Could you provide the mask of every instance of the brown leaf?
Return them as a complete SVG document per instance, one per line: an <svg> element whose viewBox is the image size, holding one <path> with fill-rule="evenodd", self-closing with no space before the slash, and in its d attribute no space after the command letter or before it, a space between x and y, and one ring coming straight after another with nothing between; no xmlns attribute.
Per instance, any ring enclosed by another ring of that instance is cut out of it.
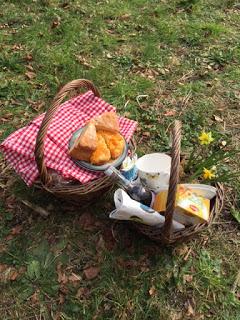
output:
<svg viewBox="0 0 240 320"><path fill-rule="evenodd" d="M91 213L87 212L81 215L79 219L79 223L82 229L86 231L93 231L96 227L96 219Z"/></svg>
<svg viewBox="0 0 240 320"><path fill-rule="evenodd" d="M37 291L39 290L35 291L31 297L30 296L31 303L36 304L39 302L39 291Z"/></svg>
<svg viewBox="0 0 240 320"><path fill-rule="evenodd" d="M27 61L32 61L33 60L33 56L30 54L26 54L25 58L23 58Z"/></svg>
<svg viewBox="0 0 240 320"><path fill-rule="evenodd" d="M85 287L82 287L78 289L76 296L76 298L84 299L85 297L85 299L89 297L90 295L90 291L89 289Z"/></svg>
<svg viewBox="0 0 240 320"><path fill-rule="evenodd" d="M145 137L150 137L150 132L146 131L145 131L141 134Z"/></svg>
<svg viewBox="0 0 240 320"><path fill-rule="evenodd" d="M13 235L17 235L21 233L22 229L22 225L18 225L14 227L13 227L11 231L12 236Z"/></svg>
<svg viewBox="0 0 240 320"><path fill-rule="evenodd" d="M62 265L59 263L57 266L58 282L62 284L66 284L68 282L68 278L64 272L62 270Z"/></svg>
<svg viewBox="0 0 240 320"><path fill-rule="evenodd" d="M195 315L195 311L190 301L188 300L186 305L187 307L187 314L186 312L187 316L189 316L190 317Z"/></svg>
<svg viewBox="0 0 240 320"><path fill-rule="evenodd" d="M135 260L124 260L120 257L118 258L117 259L117 263L122 267L128 269L135 268L138 264L139 263Z"/></svg>
<svg viewBox="0 0 240 320"><path fill-rule="evenodd" d="M12 270L9 277L9 280L13 280L12 281L16 280L19 275L19 274L16 270Z"/></svg>
<svg viewBox="0 0 240 320"><path fill-rule="evenodd" d="M148 290L150 291L148 291L150 296L154 296L155 295L157 291L155 287L153 286Z"/></svg>
<svg viewBox="0 0 240 320"><path fill-rule="evenodd" d="M34 72L28 71L25 73L26 78L29 80L31 80L36 77L36 74Z"/></svg>
<svg viewBox="0 0 240 320"><path fill-rule="evenodd" d="M169 117L167 116L172 116L176 115L176 110L172 109L174 110L169 110L164 113L164 116Z"/></svg>
<svg viewBox="0 0 240 320"><path fill-rule="evenodd" d="M59 304L63 304L65 301L65 295L64 295L60 293L59 296Z"/></svg>
<svg viewBox="0 0 240 320"><path fill-rule="evenodd" d="M114 237L113 236L112 231L109 229L105 229L103 232L104 247L108 250L110 250L110 251L114 249L116 245L116 241Z"/></svg>
<svg viewBox="0 0 240 320"><path fill-rule="evenodd" d="M213 119L217 122L223 122L223 119L216 115L213 115Z"/></svg>
<svg viewBox="0 0 240 320"><path fill-rule="evenodd" d="M7 249L6 245L0 244L0 253L5 252Z"/></svg>
<svg viewBox="0 0 240 320"><path fill-rule="evenodd" d="M90 267L84 270L84 274L87 280L91 280L97 277L100 271L100 268L98 267L91 266L93 267Z"/></svg>
<svg viewBox="0 0 240 320"><path fill-rule="evenodd" d="M0 264L0 274L7 269L8 265L4 264Z"/></svg>
<svg viewBox="0 0 240 320"><path fill-rule="evenodd" d="M60 19L57 19L53 21L51 27L53 29L59 26L60 24Z"/></svg>
<svg viewBox="0 0 240 320"><path fill-rule="evenodd" d="M185 274L187 275L183 275L183 279L184 283L188 282L192 282L193 278L193 275Z"/></svg>
<svg viewBox="0 0 240 320"><path fill-rule="evenodd" d="M61 283L66 284L68 282L68 278L65 273L58 273L58 282Z"/></svg>
<svg viewBox="0 0 240 320"><path fill-rule="evenodd" d="M33 68L30 64L26 66L26 69L31 72L34 72L34 69Z"/></svg>
<svg viewBox="0 0 240 320"><path fill-rule="evenodd" d="M0 281L14 281L19 277L22 272L22 270L21 272L22 267L18 270L15 268L11 266L5 264L1 264L0 267Z"/></svg>
<svg viewBox="0 0 240 320"><path fill-rule="evenodd" d="M9 241L13 239L15 237L11 234L9 234L9 235L5 237L5 241Z"/></svg>
<svg viewBox="0 0 240 320"><path fill-rule="evenodd" d="M132 15L127 13L122 15L118 18L123 21L128 20L129 20L129 19L131 16Z"/></svg>

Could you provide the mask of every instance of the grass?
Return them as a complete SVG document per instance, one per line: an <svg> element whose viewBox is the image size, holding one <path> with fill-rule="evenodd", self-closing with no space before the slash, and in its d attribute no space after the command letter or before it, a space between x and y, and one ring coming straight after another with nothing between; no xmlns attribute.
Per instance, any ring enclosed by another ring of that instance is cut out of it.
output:
<svg viewBox="0 0 240 320"><path fill-rule="evenodd" d="M183 121L184 135L182 145L184 152L191 147L192 139L202 128L210 126L215 134L221 134L232 146L239 147L239 64L240 60L239 35L239 5L236 1L179 0L167 1L143 0L121 1L59 1L55 0L19 1L14 0L1 3L0 24L0 87L0 141L4 139L13 131L27 123L38 114L46 110L58 89L64 84L76 78L86 78L92 80L99 88L104 99L117 106L119 112L139 122L141 129L137 135L143 138L138 154L152 150L169 151L169 126L175 117ZM4 164L1 157L0 204L0 319L137 319L217 319L238 320L240 312L239 297L239 226L228 210L224 211L212 228L190 242L173 248L162 248L142 237L129 231L127 227L116 232L116 240L112 235L107 214L112 207L111 198L107 197L96 206L82 209L71 207L51 197L25 187ZM21 203L22 198L43 206L52 213L46 220L38 216ZM228 203L235 211L239 210L238 198L227 192L226 198ZM84 270L90 267L99 267L97 278L87 280ZM239 196L240 186L237 180L231 186ZM170 111L174 111L172 116L163 116ZM151 138L142 133L151 132ZM216 122L216 116L224 120ZM86 221L92 223L86 228Z"/></svg>

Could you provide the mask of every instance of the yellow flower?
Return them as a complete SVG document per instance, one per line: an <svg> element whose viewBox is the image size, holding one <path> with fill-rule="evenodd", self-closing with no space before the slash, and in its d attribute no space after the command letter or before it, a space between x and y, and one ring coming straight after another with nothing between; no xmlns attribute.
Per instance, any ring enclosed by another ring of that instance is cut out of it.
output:
<svg viewBox="0 0 240 320"><path fill-rule="evenodd" d="M215 175L216 171L216 167L211 167L213 168L209 170L209 169L204 168L203 171L203 178L206 180L212 180L210 179L215 178L216 174Z"/></svg>
<svg viewBox="0 0 240 320"><path fill-rule="evenodd" d="M207 145L211 143L213 140L214 142L214 140L212 136L212 132L208 132L208 133L204 131L202 131L201 135L199 137L199 141L201 145Z"/></svg>

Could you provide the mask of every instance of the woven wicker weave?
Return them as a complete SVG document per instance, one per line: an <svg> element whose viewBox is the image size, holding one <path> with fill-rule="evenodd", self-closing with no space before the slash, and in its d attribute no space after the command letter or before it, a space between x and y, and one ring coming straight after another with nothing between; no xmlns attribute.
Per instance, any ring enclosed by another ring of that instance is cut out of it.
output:
<svg viewBox="0 0 240 320"><path fill-rule="evenodd" d="M177 185L179 181L180 157L181 135L181 125L180 121L175 121L172 134L172 149L171 154L172 160L168 194L166 210L165 215L165 222L163 228L158 228L137 223L132 223L133 227L146 236L155 241L165 244L172 244L176 242L181 242L185 241L210 226L219 212L221 211L223 204L223 187L219 184L216 185L217 189L217 196L211 201L210 208L210 217L208 223L197 224L193 226L187 227L181 231L173 232L172 229L172 223L175 204L176 193L177 189Z"/></svg>
<svg viewBox="0 0 240 320"><path fill-rule="evenodd" d="M47 169L44 159L44 143L49 125L57 110L60 105L67 96L73 93L77 94L77 90L83 89L90 90L99 98L100 94L97 88L89 80L81 79L77 80L74 80L65 85L56 95L51 106L46 113L38 133L36 141L35 154L35 158L39 172L39 180L35 184L36 187L45 189L47 191L66 200L70 200L78 203L91 201L94 197L96 200L98 196L109 190L113 183L110 177L105 176L94 180L86 184L82 184L77 181L69 182L65 181Z"/></svg>

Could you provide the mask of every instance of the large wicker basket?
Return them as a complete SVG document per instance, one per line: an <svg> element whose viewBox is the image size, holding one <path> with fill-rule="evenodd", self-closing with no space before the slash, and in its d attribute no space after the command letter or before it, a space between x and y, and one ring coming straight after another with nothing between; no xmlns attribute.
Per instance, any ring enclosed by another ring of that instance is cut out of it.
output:
<svg viewBox="0 0 240 320"><path fill-rule="evenodd" d="M56 95L51 106L47 111L42 122L37 136L35 150L35 158L39 172L39 178L35 185L36 187L41 188L57 196L64 198L64 200L69 200L80 203L85 203L98 198L98 196L109 190L113 184L112 178L105 176L94 180L86 184L82 184L78 181L66 181L61 177L57 175L57 173L47 169L44 159L44 143L48 128L55 113L60 105L66 97L68 95L78 94L79 89L91 90L97 97L101 97L97 88L89 80L81 79L77 80L74 80L66 84Z"/></svg>
<svg viewBox="0 0 240 320"><path fill-rule="evenodd" d="M211 200L210 209L210 217L208 223L197 224L197 225L187 227L181 231L173 232L172 229L172 223L175 204L176 193L177 189L177 185L179 181L180 163L180 156L181 134L181 125L180 121L175 121L174 126L172 132L172 146L171 157L172 157L170 178L168 196L166 209L165 216L165 222L163 228L158 228L138 223L132 223L133 227L146 236L155 241L165 244L172 244L176 242L182 242L187 240L194 236L211 225L215 218L221 210L223 205L223 187L219 184L216 185L217 190L217 194L215 198Z"/></svg>

